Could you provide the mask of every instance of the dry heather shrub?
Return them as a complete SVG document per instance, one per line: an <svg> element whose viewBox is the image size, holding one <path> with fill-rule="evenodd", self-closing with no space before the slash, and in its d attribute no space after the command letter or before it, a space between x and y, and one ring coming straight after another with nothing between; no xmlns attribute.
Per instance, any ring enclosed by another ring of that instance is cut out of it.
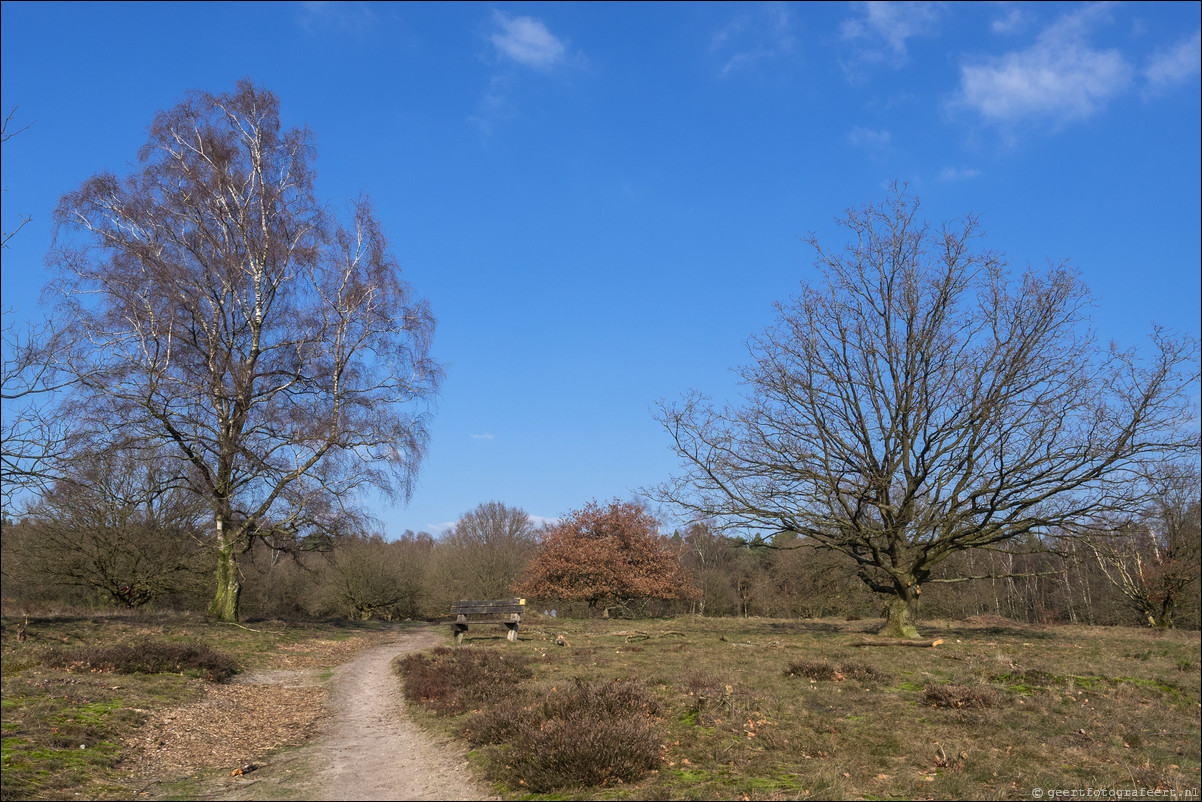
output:
<svg viewBox="0 0 1202 802"><path fill-rule="evenodd" d="M630 782L639 780L659 763L659 738L650 720L641 715L617 719L555 719L546 721L539 729L526 728L517 740L508 756L512 773L533 792L547 792L562 788L599 786L617 781Z"/></svg>
<svg viewBox="0 0 1202 802"><path fill-rule="evenodd" d="M555 692L546 696L541 702L542 715L548 719L567 719L586 714L597 717L618 718L639 715L654 717L661 713L659 700L650 695L642 685L633 681L610 680L596 684L577 677L575 687L564 692Z"/></svg>
<svg viewBox="0 0 1202 802"><path fill-rule="evenodd" d="M869 664L857 662L841 663L839 669L847 678L854 679L866 683L883 684L892 680L892 675Z"/></svg>
<svg viewBox="0 0 1202 802"><path fill-rule="evenodd" d="M597 786L617 781L630 782L640 779L659 763L660 737L653 718L660 713L660 703L636 682L611 680L600 684L577 679L574 688L549 691L542 699L524 704L516 698L474 716L464 729L472 743L503 743L509 745L493 760L497 779L513 786L515 778L522 787L538 793L564 788Z"/></svg>
<svg viewBox="0 0 1202 802"><path fill-rule="evenodd" d="M400 661L399 670L405 675L404 688L407 698L425 703L442 715L454 715L476 705L499 702L509 697L518 683L533 676L528 658L520 656L507 657L494 651L462 647L458 648L438 647L430 654L412 654Z"/></svg>
<svg viewBox="0 0 1202 802"><path fill-rule="evenodd" d="M835 665L825 660L817 661L802 659L791 661L784 673L788 676L798 676L820 681L834 680L838 671Z"/></svg>
<svg viewBox="0 0 1202 802"><path fill-rule="evenodd" d="M990 688L979 686L969 686L954 684L928 686L924 690L924 701L932 706L959 709L982 709L995 707L1000 704L1001 698L997 692Z"/></svg>
<svg viewBox="0 0 1202 802"><path fill-rule="evenodd" d="M690 696L701 697L719 696L722 692L724 684L720 679L712 675L695 671L688 676L685 685Z"/></svg>
<svg viewBox="0 0 1202 802"><path fill-rule="evenodd" d="M44 665L71 670L106 671L125 674L142 673L148 674L196 672L200 677L216 682L225 682L238 671L238 664L233 657L202 643L185 643L156 640L145 640L133 643L82 646L50 652L43 658Z"/></svg>
<svg viewBox="0 0 1202 802"><path fill-rule="evenodd" d="M784 675L794 677L803 677L817 681L841 681L845 679L853 679L868 683L883 683L892 679L889 674L866 663L858 662L841 663L837 665L825 660L816 661L803 659L799 659L791 662L785 670Z"/></svg>
<svg viewBox="0 0 1202 802"><path fill-rule="evenodd" d="M474 746L509 743L516 739L520 733L531 727L537 728L541 719L537 705L531 703L528 694L521 694L509 698L494 706L488 707L473 715L464 726L461 733L466 740Z"/></svg>
<svg viewBox="0 0 1202 802"><path fill-rule="evenodd" d="M686 681L685 687L692 702L686 714L686 720L691 723L706 726L714 726L722 719L736 719L755 710L758 704L754 695L736 681L728 683L717 677L701 672L693 672Z"/></svg>

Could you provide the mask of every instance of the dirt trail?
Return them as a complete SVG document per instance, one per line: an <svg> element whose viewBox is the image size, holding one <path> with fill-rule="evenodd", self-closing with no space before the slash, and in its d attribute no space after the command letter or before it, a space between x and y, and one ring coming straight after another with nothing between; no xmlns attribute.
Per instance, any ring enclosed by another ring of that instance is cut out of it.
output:
<svg viewBox="0 0 1202 802"><path fill-rule="evenodd" d="M209 798L228 800L301 799L340 800L458 800L497 799L472 776L460 747L434 739L409 720L399 682L390 667L396 655L436 646L442 641L434 631L409 632L383 645L371 648L336 669L332 682L326 733L305 747L277 756L267 765L241 778L224 778Z"/></svg>

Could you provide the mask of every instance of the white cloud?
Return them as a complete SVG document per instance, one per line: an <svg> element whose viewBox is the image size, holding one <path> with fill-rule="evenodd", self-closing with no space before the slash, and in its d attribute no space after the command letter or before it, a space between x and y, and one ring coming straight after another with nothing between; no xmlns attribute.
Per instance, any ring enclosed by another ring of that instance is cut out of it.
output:
<svg viewBox="0 0 1202 802"><path fill-rule="evenodd" d="M993 19L990 24L991 31L998 34L1014 34L1026 26L1027 18L1022 7L1012 3L1000 3L1003 16Z"/></svg>
<svg viewBox="0 0 1202 802"><path fill-rule="evenodd" d="M1172 47L1156 51L1150 59L1144 73L1147 83L1147 90L1151 93L1156 94L1189 81L1202 72L1202 31L1197 31L1192 36L1182 40Z"/></svg>
<svg viewBox="0 0 1202 802"><path fill-rule="evenodd" d="M739 14L711 38L710 51L723 59L722 75L766 59L776 58L791 53L794 45L793 21L788 7L782 2L771 2L758 5L752 10Z"/></svg>
<svg viewBox="0 0 1202 802"><path fill-rule="evenodd" d="M490 433L483 433L479 434L470 434L471 439L486 440L491 440L496 439L494 435Z"/></svg>
<svg viewBox="0 0 1202 802"><path fill-rule="evenodd" d="M534 18L525 16L513 17L494 9L493 18L498 29L489 37L499 57L531 68L546 69L564 62L567 56L567 48L564 42L550 32L544 23Z"/></svg>
<svg viewBox="0 0 1202 802"><path fill-rule="evenodd" d="M887 147L891 141L891 134L885 130L876 130L856 125L846 136L846 141L853 146L873 148L877 149Z"/></svg>
<svg viewBox="0 0 1202 802"><path fill-rule="evenodd" d="M484 133L491 133L492 129L499 123L514 117L516 113L510 98L514 77L506 73L498 73L491 76L488 88L477 105L476 112L467 119L476 124Z"/></svg>
<svg viewBox="0 0 1202 802"><path fill-rule="evenodd" d="M377 22L377 18L370 4L362 2L325 2L317 0L300 3L301 11L299 21L301 26L308 33L320 34L334 30L357 35L366 34Z"/></svg>
<svg viewBox="0 0 1202 802"><path fill-rule="evenodd" d="M493 25L487 36L494 52L484 59L496 68L490 77L488 87L468 120L478 126L483 133L489 134L497 124L517 116L518 112L512 99L513 94L521 87L525 68L548 74L561 75L565 69L588 69L588 61L582 53L571 48L568 42L552 33L542 21L529 16L513 16L494 9L492 16Z"/></svg>
<svg viewBox="0 0 1202 802"><path fill-rule="evenodd" d="M982 171L972 168L943 167L938 175L939 180L944 181L956 181L969 180L980 176Z"/></svg>
<svg viewBox="0 0 1202 802"><path fill-rule="evenodd" d="M908 60L908 40L917 36L934 34L943 11L943 4L927 2L886 2L882 1L854 3L858 15L845 20L840 27L841 38L855 48L849 60L843 63L844 70L853 75L864 67L886 62L895 68L903 66Z"/></svg>
<svg viewBox="0 0 1202 802"><path fill-rule="evenodd" d="M958 103L973 109L990 122L1009 125L1028 118L1044 118L1058 126L1074 120L1087 118L1103 108L1111 98L1125 91L1132 82L1133 69L1118 50L1093 48L1087 39L1092 29L1107 16L1108 8L1102 5L1091 5L1062 17L1042 32L1030 48L977 64L962 67Z"/></svg>

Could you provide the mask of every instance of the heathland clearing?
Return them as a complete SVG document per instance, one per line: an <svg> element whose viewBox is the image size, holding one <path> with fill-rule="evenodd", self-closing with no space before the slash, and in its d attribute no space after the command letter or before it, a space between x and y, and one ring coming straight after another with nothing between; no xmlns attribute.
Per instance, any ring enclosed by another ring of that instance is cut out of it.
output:
<svg viewBox="0 0 1202 802"><path fill-rule="evenodd" d="M553 786L556 799L1031 798L1033 789L1114 788L1197 794L1200 762L1200 633L1016 624L999 619L925 623L926 633L944 642L931 649L860 646L875 621L674 618L606 621L531 617L514 644L488 629L470 633L463 648L428 654L471 699L469 705L443 704L439 713L411 700L404 707L444 756L467 755L503 798L528 798L534 787ZM4 619L4 798L130 798L145 789L152 796L252 794L252 780L280 782L279 791L312 789L350 766L324 765L353 705L373 707L370 698L348 702L379 661L367 656L450 643L450 627L259 623L244 628L165 616ZM532 734L516 732L472 748L465 740L507 710L549 709L581 686L626 689L624 698L638 699L654 748L640 777L581 787L572 781L573 760L591 760L587 749L568 756L547 751L552 766L517 762L513 744ZM124 674L61 659L75 648L123 643L194 643L232 655L242 667L237 686L211 683L201 670ZM477 660L516 666L519 679L490 693L454 671ZM234 753L194 750L181 763L168 758L191 727L198 743L233 743L232 725L259 734ZM219 716L196 712L242 699L234 724ZM246 678L272 675L285 681L256 691ZM261 773L230 779L230 772L250 763ZM377 682L381 711L395 686ZM352 750L335 759L348 764L365 759Z"/></svg>

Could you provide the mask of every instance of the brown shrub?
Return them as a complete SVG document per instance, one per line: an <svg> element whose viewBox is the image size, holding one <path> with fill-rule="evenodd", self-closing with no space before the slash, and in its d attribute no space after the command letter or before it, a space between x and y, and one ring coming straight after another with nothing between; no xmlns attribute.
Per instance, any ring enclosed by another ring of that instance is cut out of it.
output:
<svg viewBox="0 0 1202 802"><path fill-rule="evenodd" d="M737 719L757 709L758 702L752 693L736 681L727 684L720 678L700 672L693 672L686 681L685 687L692 702L684 717L690 723L705 726L714 726L721 720Z"/></svg>
<svg viewBox="0 0 1202 802"><path fill-rule="evenodd" d="M686 681L686 687L690 695L697 697L708 697L721 695L724 683L718 677L701 672L695 671L690 674Z"/></svg>
<svg viewBox="0 0 1202 802"><path fill-rule="evenodd" d="M404 688L407 698L427 704L441 715L451 715L463 712L471 707L491 702L498 703L512 695L514 686L533 675L528 658L521 656L505 656L494 651L467 647L452 648L438 647L429 654L412 654L400 661L399 670L405 675Z"/></svg>
<svg viewBox="0 0 1202 802"><path fill-rule="evenodd" d="M216 682L225 682L238 671L238 664L233 657L202 643L186 643L157 640L145 640L132 643L82 646L48 652L43 658L44 665L70 670L107 671L124 674L142 673L146 674L195 672L202 678Z"/></svg>
<svg viewBox="0 0 1202 802"><path fill-rule="evenodd" d="M545 792L563 788L597 786L617 781L632 782L642 778L659 763L660 737L653 718L660 713L660 703L639 684L631 681L586 682L577 678L574 688L552 691L535 703L524 705L515 700L474 716L467 728L474 743L503 742L508 745L494 762L497 779L512 785L514 780L532 792Z"/></svg>
<svg viewBox="0 0 1202 802"><path fill-rule="evenodd" d="M541 719L537 705L530 702L528 695L523 693L505 700L494 706L487 707L470 718L461 731L464 738L473 745L502 744L511 742L518 738L519 734L531 727L537 728Z"/></svg>
<svg viewBox="0 0 1202 802"><path fill-rule="evenodd" d="M866 683L883 683L891 680L891 675L866 663L858 662L835 664L825 660L816 661L803 659L799 659L791 662L784 671L785 676L806 678L817 681L842 681L846 679L854 679Z"/></svg>
<svg viewBox="0 0 1202 802"><path fill-rule="evenodd" d="M892 680L892 675L866 663L854 662L850 663L841 663L839 669L847 678L854 679L864 683L883 684Z"/></svg>
<svg viewBox="0 0 1202 802"><path fill-rule="evenodd" d="M835 665L825 660L817 661L802 659L791 661L785 671L786 676L799 676L818 681L824 681L835 680L838 670Z"/></svg>
<svg viewBox="0 0 1202 802"><path fill-rule="evenodd" d="M542 716L547 719L570 719L585 715L608 718L628 717L633 715L656 716L661 712L659 700L649 694L642 685L633 681L612 680L605 682L595 683L576 678L574 688L549 694L541 701Z"/></svg>
<svg viewBox="0 0 1202 802"><path fill-rule="evenodd" d="M924 701L928 704L938 707L961 709L982 709L996 707L1000 704L1001 698L997 692L990 688L982 686L969 686L953 684L928 686L924 690Z"/></svg>
<svg viewBox="0 0 1202 802"><path fill-rule="evenodd" d="M506 758L512 768L504 773L514 775L533 792L547 792L562 788L598 786L616 781L631 782L641 779L659 763L659 736L648 717L636 716L612 719L595 717L546 720L539 728L529 727L523 729Z"/></svg>

